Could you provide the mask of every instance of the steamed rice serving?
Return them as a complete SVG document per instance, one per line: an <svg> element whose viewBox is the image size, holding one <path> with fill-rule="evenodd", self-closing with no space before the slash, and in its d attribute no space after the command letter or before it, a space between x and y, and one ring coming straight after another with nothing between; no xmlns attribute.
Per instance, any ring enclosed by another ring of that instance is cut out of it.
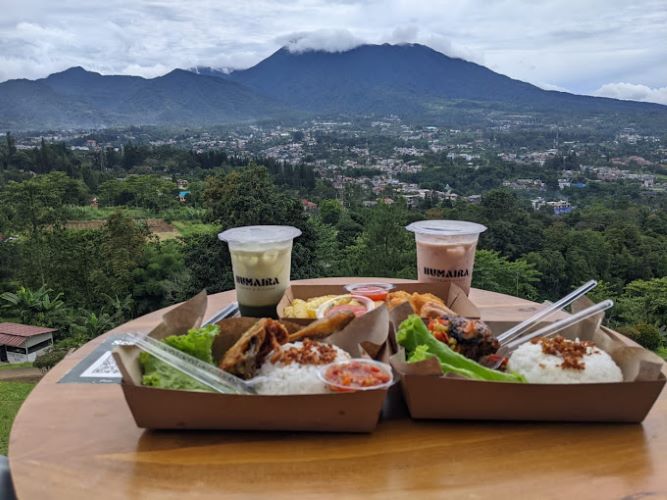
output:
<svg viewBox="0 0 667 500"><path fill-rule="evenodd" d="M523 344L511 355L508 365L508 370L523 375L529 383L555 384L588 383L606 383L623 381L623 376L621 370L607 353L594 346L592 342L573 341L559 336L552 338L539 340Z"/></svg>
<svg viewBox="0 0 667 500"><path fill-rule="evenodd" d="M329 393L325 384L318 376L318 371L326 364L345 361L351 359L349 354L336 346L313 341L307 340L303 342L286 343L269 355L256 375L265 379L256 385L257 393L265 395L310 394Z"/></svg>

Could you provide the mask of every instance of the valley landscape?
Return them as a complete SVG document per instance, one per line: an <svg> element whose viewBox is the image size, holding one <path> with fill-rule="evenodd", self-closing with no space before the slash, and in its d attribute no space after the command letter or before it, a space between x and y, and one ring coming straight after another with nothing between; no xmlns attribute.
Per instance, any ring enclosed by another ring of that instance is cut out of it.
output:
<svg viewBox="0 0 667 500"><path fill-rule="evenodd" d="M106 2L9 0L0 21L0 498L18 498L325 497L635 498L665 494L665 398L661 397L667 357L667 63L664 40L667 10L661 1L524 2L464 0L457 2L343 1L227 2L148 0ZM546 339L509 338L518 323L583 286L587 297L572 304L571 315L596 302L597 314ZM165 317L152 342L141 335L157 325L162 309L193 299ZM449 283L405 283L423 277L453 278L464 289L448 293ZM292 279L331 284L335 286L284 289ZM396 280L395 289L375 281Z"/></svg>
<svg viewBox="0 0 667 500"><path fill-rule="evenodd" d="M293 278L324 276L386 276L415 278L415 246L404 225L425 218L465 219L486 224L473 281L476 286L536 300L555 299L591 277L601 281L600 292L617 299L610 323L652 348L666 350L662 301L647 303L649 297L664 296L667 265L667 153L665 129L667 106L547 91L417 44L365 45L343 52L308 51L294 54L284 47L248 70L224 72L202 67L174 70L161 77L105 76L78 67L34 81L16 80L0 84L0 120L8 131L0 145L0 186L2 190L0 262L5 319L36 318L57 329L59 351L84 342L120 322L186 298L205 288L210 293L233 288L228 252L215 236L223 229L241 225L275 223L297 225L305 234L296 241ZM58 311L40 312L43 299Z"/></svg>

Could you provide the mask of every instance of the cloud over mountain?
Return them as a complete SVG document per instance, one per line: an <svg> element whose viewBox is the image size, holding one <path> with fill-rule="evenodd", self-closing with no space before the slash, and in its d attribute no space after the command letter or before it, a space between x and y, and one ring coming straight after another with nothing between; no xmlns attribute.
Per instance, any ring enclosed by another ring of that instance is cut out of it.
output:
<svg viewBox="0 0 667 500"><path fill-rule="evenodd" d="M632 82L657 89L667 84L667 72L664 31L667 24L667 3L663 0L569 0L533 2L502 0L477 0L413 2L402 0L299 0L284 1L262 0L231 1L189 0L185 2L162 0L108 0L101 2L70 0L47 2L43 0L3 0L0 18L0 81L15 78L38 78L77 65L106 74L136 74L151 78L176 67L248 68L272 54L289 40L276 35L293 33L291 49L298 51L316 48L339 52L363 43L422 43L448 55L480 63L513 78L535 83L546 82L582 93L591 93L607 82Z"/></svg>
<svg viewBox="0 0 667 500"><path fill-rule="evenodd" d="M315 31L294 33L278 37L276 41L287 48L291 53L300 53L312 50L318 50L328 52L344 52L350 50L366 43L364 40L352 34L349 30L343 29L325 29Z"/></svg>
<svg viewBox="0 0 667 500"><path fill-rule="evenodd" d="M630 100L663 104L667 105L667 87L657 88L652 88L645 85L620 82L616 83L610 83L603 85L593 93L594 96L607 97L625 100Z"/></svg>

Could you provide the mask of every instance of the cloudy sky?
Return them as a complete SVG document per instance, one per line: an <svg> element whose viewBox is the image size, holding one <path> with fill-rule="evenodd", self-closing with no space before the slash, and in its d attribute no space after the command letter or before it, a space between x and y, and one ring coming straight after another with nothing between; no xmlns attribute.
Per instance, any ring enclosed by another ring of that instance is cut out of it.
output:
<svg viewBox="0 0 667 500"><path fill-rule="evenodd" d="M57 0L0 0L0 82L12 78L37 78L77 65L106 74L132 74L151 77L163 74L176 67L207 66L233 68L250 67L288 42L294 51L312 49L345 50L362 43L424 43L446 54L476 61L498 72L548 88L590 94L667 103L667 0L422 0Z"/></svg>

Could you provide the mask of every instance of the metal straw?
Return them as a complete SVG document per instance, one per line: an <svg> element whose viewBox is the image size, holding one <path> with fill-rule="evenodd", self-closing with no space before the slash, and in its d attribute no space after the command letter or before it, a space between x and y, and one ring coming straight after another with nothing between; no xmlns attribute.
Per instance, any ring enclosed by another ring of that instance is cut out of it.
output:
<svg viewBox="0 0 667 500"><path fill-rule="evenodd" d="M591 280L580 287L551 305L537 312L537 313L498 336L497 338L501 346L508 344L528 331L541 320L562 309L573 302L578 298L597 286L597 280Z"/></svg>
<svg viewBox="0 0 667 500"><path fill-rule="evenodd" d="M502 350L505 356L523 344L535 338L551 336L560 331L581 321L597 314L611 308L614 304L612 300L608 299L583 310L582 310L568 317L555 322L541 329L520 338L504 346Z"/></svg>

